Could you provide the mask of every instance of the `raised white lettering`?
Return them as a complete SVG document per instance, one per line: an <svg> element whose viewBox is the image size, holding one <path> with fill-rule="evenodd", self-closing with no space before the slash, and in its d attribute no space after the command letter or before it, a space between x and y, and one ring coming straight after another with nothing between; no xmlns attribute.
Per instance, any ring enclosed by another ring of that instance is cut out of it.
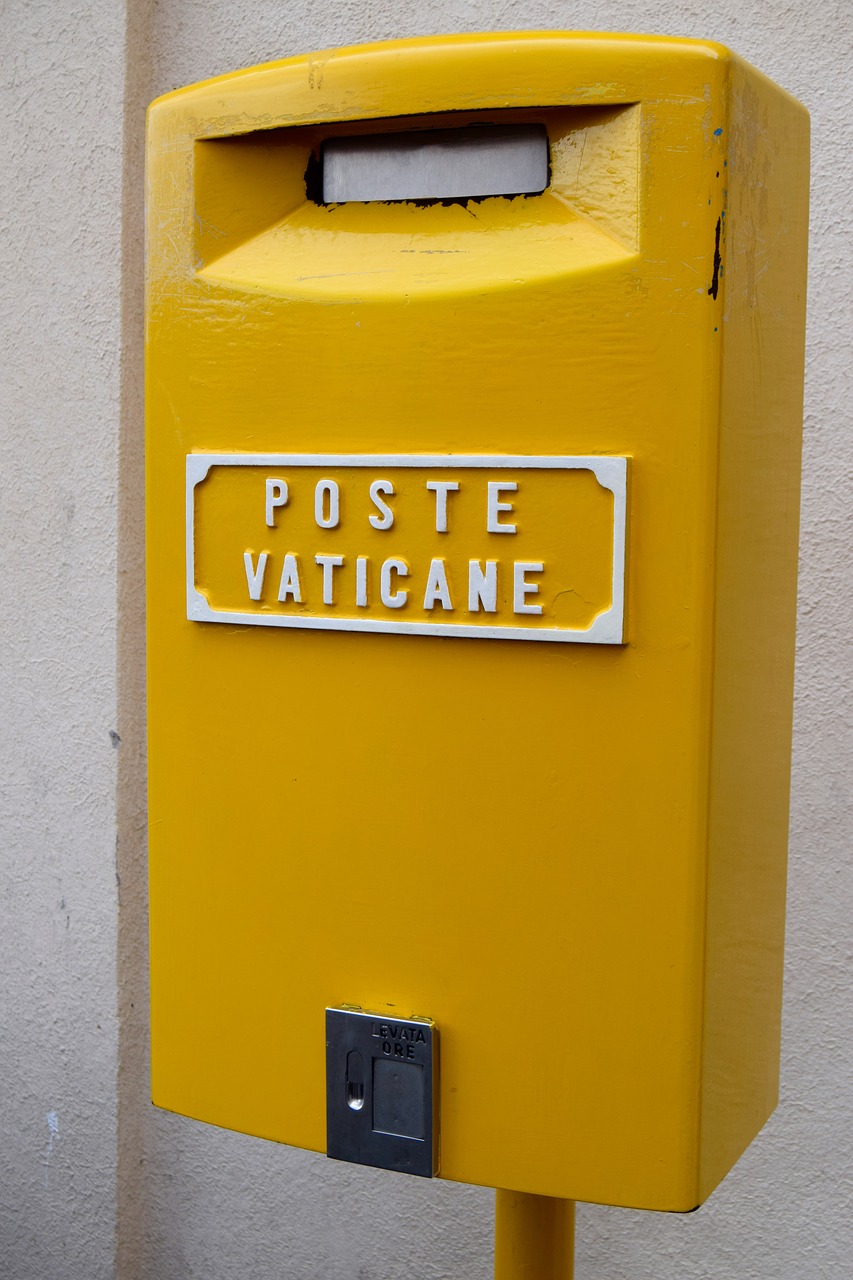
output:
<svg viewBox="0 0 853 1280"><path fill-rule="evenodd" d="M518 486L516 482L488 482L487 517L487 532L516 534L518 527L514 524L500 524L499 517L502 512L512 512L513 504L500 501L501 493L517 492Z"/></svg>
<svg viewBox="0 0 853 1280"><path fill-rule="evenodd" d="M244 563L247 579L248 590L250 599L255 601L260 600L263 586L268 553L264 551L259 554L257 568L254 565L251 551L245 551L244 556Z"/></svg>
<svg viewBox="0 0 853 1280"><path fill-rule="evenodd" d="M274 527L275 521L274 512L276 508L284 507L288 500L288 486L286 481L272 478L267 478L265 486L265 515L267 527Z"/></svg>
<svg viewBox="0 0 853 1280"><path fill-rule="evenodd" d="M367 557L359 556L356 560L356 605L359 607L366 607L368 603L367 588Z"/></svg>
<svg viewBox="0 0 853 1280"><path fill-rule="evenodd" d="M279 585L278 596L279 602L284 602L290 597L297 603L302 603L301 587L297 555L288 552L285 556Z"/></svg>
<svg viewBox="0 0 853 1280"><path fill-rule="evenodd" d="M394 514L391 508L379 494L384 494L388 496L394 495L395 491L393 485L389 480L381 479L372 482L369 491L370 497L377 508L379 515L371 514L368 521L376 530L388 530L394 525Z"/></svg>
<svg viewBox="0 0 853 1280"><path fill-rule="evenodd" d="M338 527L340 514L340 494L339 487L336 481L329 479L323 479L318 482L315 489L315 521L320 528L329 529Z"/></svg>
<svg viewBox="0 0 853 1280"><path fill-rule="evenodd" d="M391 558L383 562L380 573L380 597L383 604L389 608L401 608L406 602L408 595L406 590L399 589L395 591L392 586L392 574L396 574L402 577L408 576L409 572L408 565L402 560Z"/></svg>
<svg viewBox="0 0 853 1280"><path fill-rule="evenodd" d="M341 555L315 555L315 561L323 570L323 604L330 605L334 604L333 582L334 569L343 565L345 558Z"/></svg>
<svg viewBox="0 0 853 1280"><path fill-rule="evenodd" d="M453 606L447 580L445 564L443 559L437 558L431 560L427 578L423 608L429 610L433 609L438 602L444 610L453 611Z"/></svg>
<svg viewBox="0 0 853 1280"><path fill-rule="evenodd" d="M537 604L527 604L524 599L528 595L538 593L539 584L526 582L525 573L540 573L544 571L544 564L540 562L521 562L515 561L513 571L513 611L517 614L542 614L542 606Z"/></svg>
<svg viewBox="0 0 853 1280"><path fill-rule="evenodd" d="M468 610L475 613L482 607L484 611L494 613L497 609L497 561L487 559L484 570L478 560L469 560L468 594Z"/></svg>
<svg viewBox="0 0 853 1280"><path fill-rule="evenodd" d="M458 491L460 487L459 482L439 481L427 481L426 488L435 493L436 507L436 531L444 533L448 532L447 513L447 498L448 492Z"/></svg>

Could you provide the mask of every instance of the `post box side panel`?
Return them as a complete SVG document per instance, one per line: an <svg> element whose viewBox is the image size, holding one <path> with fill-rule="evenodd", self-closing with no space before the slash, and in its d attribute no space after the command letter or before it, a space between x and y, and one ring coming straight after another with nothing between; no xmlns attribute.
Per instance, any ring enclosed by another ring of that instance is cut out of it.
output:
<svg viewBox="0 0 853 1280"><path fill-rule="evenodd" d="M729 138L720 137L721 173L728 175L717 206L726 231L721 246L720 330L724 349L718 497L716 647L713 726L702 1140L702 1196L720 1180L772 1111L777 1101L793 689L808 214L808 116L804 109L745 63L733 61Z"/></svg>
<svg viewBox="0 0 853 1280"><path fill-rule="evenodd" d="M243 110L239 83L204 88L222 101L204 116L192 91L153 110L150 158L148 486L153 1089L157 1103L216 1123L319 1150L324 1146L324 1008L345 1005L434 1018L441 1036L440 1173L446 1177L582 1199L673 1209L694 1207L697 1187L708 758L719 361L709 322L712 129L722 110L721 61L713 51L620 53L619 42L594 41L594 84L583 58L553 41L545 92L559 99L642 104L641 253L457 295L450 286L423 295L361 294L351 280L294 298L200 276L195 256L193 146L216 130L312 118L308 62L302 60L296 105L267 70L259 116ZM186 620L186 456L194 452L341 453L610 454L631 457L627 644L599 646L304 632ZM452 106L452 87L405 96L401 84L374 114ZM532 61L524 78L510 64L501 101L539 97ZM357 118L364 107L347 91L322 108ZM423 210L432 237L441 210Z"/></svg>

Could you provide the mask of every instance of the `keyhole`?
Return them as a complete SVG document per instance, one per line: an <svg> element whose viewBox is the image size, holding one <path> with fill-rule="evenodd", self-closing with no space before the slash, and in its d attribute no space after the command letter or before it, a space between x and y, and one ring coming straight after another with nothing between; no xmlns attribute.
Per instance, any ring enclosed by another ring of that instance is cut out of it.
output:
<svg viewBox="0 0 853 1280"><path fill-rule="evenodd" d="M346 1063L346 1101L349 1108L355 1111L359 1111L363 1108L365 1097L364 1072L362 1057L358 1051L353 1050L348 1053Z"/></svg>

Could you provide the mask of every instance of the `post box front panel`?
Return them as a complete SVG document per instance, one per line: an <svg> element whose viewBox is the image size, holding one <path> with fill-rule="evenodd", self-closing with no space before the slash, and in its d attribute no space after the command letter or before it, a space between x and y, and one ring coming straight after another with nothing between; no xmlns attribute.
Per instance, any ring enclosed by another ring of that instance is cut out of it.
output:
<svg viewBox="0 0 853 1280"><path fill-rule="evenodd" d="M545 36L420 42L293 60L172 95L153 108L150 125L148 553L153 1081L158 1104L228 1127L321 1151L325 1146L325 1009L355 1006L391 1018L430 1018L441 1035L438 1172L447 1178L612 1203L687 1209L697 1204L720 328L713 248L724 188L727 62L713 45ZM552 166L563 184L537 195L460 204L323 204L307 196L323 137L415 118L434 129L453 110L498 121L507 109L550 130ZM550 629L570 643L528 643ZM441 482L450 525L440 529Z"/></svg>

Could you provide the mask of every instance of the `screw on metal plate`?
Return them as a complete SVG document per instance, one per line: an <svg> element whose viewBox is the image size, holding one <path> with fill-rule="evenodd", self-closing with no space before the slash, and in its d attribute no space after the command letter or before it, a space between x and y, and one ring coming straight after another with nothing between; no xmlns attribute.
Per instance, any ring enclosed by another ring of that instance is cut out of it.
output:
<svg viewBox="0 0 853 1280"><path fill-rule="evenodd" d="M428 1019L395 1019L354 1009L328 1008L326 1012L327 1084L327 1156L430 1178L437 1171L437 1029Z"/></svg>

